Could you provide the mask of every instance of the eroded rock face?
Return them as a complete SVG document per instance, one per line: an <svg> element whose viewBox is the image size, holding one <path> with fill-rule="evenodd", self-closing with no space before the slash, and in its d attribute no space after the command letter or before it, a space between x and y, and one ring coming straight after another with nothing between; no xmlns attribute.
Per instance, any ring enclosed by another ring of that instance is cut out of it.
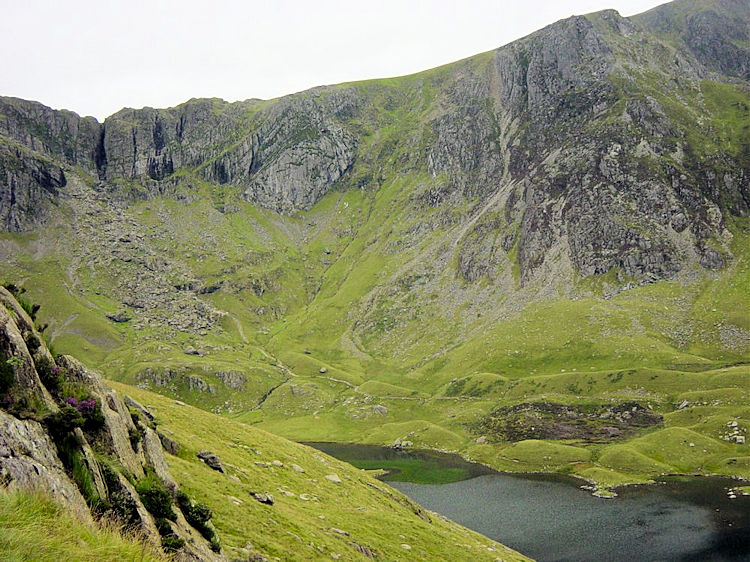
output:
<svg viewBox="0 0 750 562"><path fill-rule="evenodd" d="M601 79L607 76L615 57L611 47L588 18L581 16L575 16L551 25L520 41L498 50L495 59L499 82L499 93L505 105L516 110L528 111L528 116L537 123L553 124L556 119L565 119L584 109L591 109L612 95L611 86Z"/></svg>
<svg viewBox="0 0 750 562"><path fill-rule="evenodd" d="M284 213L300 209L308 209L324 195L328 188L341 178L353 165L356 153L357 138L338 122L337 117L353 109L359 101L352 91L333 94L334 99L313 97L298 98L290 97L288 102L275 108L254 137L253 158L248 169L253 176L244 194L247 200Z"/></svg>
<svg viewBox="0 0 750 562"><path fill-rule="evenodd" d="M7 232L24 232L43 224L48 216L48 208L59 194L60 190L65 187L67 180L62 167L22 147L10 146L0 143L0 228Z"/></svg>
<svg viewBox="0 0 750 562"><path fill-rule="evenodd" d="M11 489L36 489L49 493L79 517L85 520L91 520L90 513L85 501L75 484L71 481L58 457L55 446L40 423L32 420L20 420L0 410L0 483Z"/></svg>
<svg viewBox="0 0 750 562"><path fill-rule="evenodd" d="M638 93L623 101L614 83L630 79L617 65L623 55L612 47L612 35L638 49L639 41L648 41L630 21L609 10L590 17L572 17L498 50L484 84L472 76L463 76L463 87L489 99L483 112L472 108L472 95L460 96L454 112L435 121L439 147L451 151L438 159L434 152L428 164L437 172L462 171L464 179L454 180L455 185L473 185L473 193L487 193L487 203L478 204L459 247L459 275L470 282L497 269L510 249L517 246L522 284L541 277L600 274L615 269L622 275L645 281L671 277L687 266L698 264L707 269L721 268L732 258L722 207L742 216L749 212L748 177L742 165L727 155L714 162L692 162L675 150L675 139L684 138L686 123L672 122L657 99ZM687 50L673 55L681 70L663 68L666 77L677 71L682 80L696 80L707 71ZM470 120L472 134L460 130Z"/></svg>
<svg viewBox="0 0 750 562"><path fill-rule="evenodd" d="M242 110L236 111L223 101L206 99L190 101L178 107L165 110L145 108L139 110L124 109L107 118L102 126L102 157L100 165L100 176L107 179L122 178L136 179L143 178L159 182L180 168L199 165L211 159L218 146L241 125L235 119L241 119ZM253 105L250 101L243 105Z"/></svg>
<svg viewBox="0 0 750 562"><path fill-rule="evenodd" d="M155 196L163 190L158 184L177 170L188 167L198 167L206 180L219 184L231 184L245 188L244 197L249 201L280 212L288 212L309 207L322 197L330 186L342 177L353 164L356 150L356 138L338 122L337 117L354 102L352 96L336 94L336 99L287 98L267 111L263 109L251 118L254 101L230 104L216 100L193 100L176 108L161 110L146 108L142 110L122 110L106 120L103 126L103 159L99 168L101 177L153 180L148 190Z"/></svg>
<svg viewBox="0 0 750 562"><path fill-rule="evenodd" d="M36 370L34 360L27 346L27 339L34 338L40 346L35 353L50 360L51 356L33 327L33 322L6 289L0 287L0 359L11 358L13 362L14 381L12 391L16 399L29 399L33 402L37 402L39 407L54 412L57 408L54 401L42 383Z"/></svg>
<svg viewBox="0 0 750 562"><path fill-rule="evenodd" d="M58 162L81 168L109 186L107 190L120 199L147 198L170 192L173 183L163 181L180 169L195 168L209 182L241 186L248 201L282 212L308 208L351 168L356 154L357 140L341 123L360 101L352 90L315 97L288 97L266 110L254 111L255 100L230 105L220 100L193 100L172 109L123 109L100 124L92 118L82 118L71 112L53 110L38 103L12 98L0 98L0 137L17 144L0 143L0 214L5 231L21 231L41 224L47 200L67 184L65 174ZM123 190L108 183L119 179L136 180L146 188L141 190Z"/></svg>
<svg viewBox="0 0 750 562"><path fill-rule="evenodd" d="M62 160L66 163L84 168L88 171L95 171L96 152L102 126L92 117L81 117L73 112L65 110L54 110L37 102L8 97L0 97L0 136L39 154L49 158Z"/></svg>
<svg viewBox="0 0 750 562"><path fill-rule="evenodd" d="M15 98L0 97L0 229L11 232L25 232L45 224L50 208L68 182L64 167L77 166L91 173L96 173L95 156L101 125L92 117L82 118L73 112L53 110L39 103Z"/></svg>

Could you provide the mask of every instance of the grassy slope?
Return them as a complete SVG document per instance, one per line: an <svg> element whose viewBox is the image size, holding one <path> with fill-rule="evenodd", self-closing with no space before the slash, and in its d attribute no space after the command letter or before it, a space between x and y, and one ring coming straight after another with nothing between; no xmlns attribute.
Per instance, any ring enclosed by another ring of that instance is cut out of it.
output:
<svg viewBox="0 0 750 562"><path fill-rule="evenodd" d="M722 441L727 421L736 421L743 427L749 426L750 376L745 353L722 349L716 325L727 321L748 330L748 287L750 283L747 249L750 242L746 222L736 222L733 248L739 260L722 276L687 285L663 282L622 293L607 301L596 299L558 300L533 306L514 319L499 323L420 368L396 374L377 372L375 378L389 382L382 387L368 382L353 391L341 388L347 398L338 397L324 407L299 401L281 388L266 409L241 416L283 435L302 440L329 439L386 443L405 437L421 446L451 449L505 470L570 471L605 486L642 481L664 472L718 473L750 477L750 458L745 447ZM476 445L466 428L477 416L497 406L530 400L558 401L568 404L633 400L644 402L665 415L665 427L624 444L595 445L536 442ZM297 353L296 371L318 386L323 376L316 372L319 364L331 365ZM672 332L684 328L692 335L680 345ZM308 341L283 344L287 349L316 348ZM372 414L371 404L383 404L389 409L386 416ZM659 447L674 451L674 461L653 452ZM697 404L684 413L674 409L684 400ZM689 447L690 441L706 440L705 446ZM460 384L455 392L453 380Z"/></svg>
<svg viewBox="0 0 750 562"><path fill-rule="evenodd" d="M0 496L0 550L3 560L10 562L33 560L41 562L57 562L61 560L70 560L94 562L104 560L138 560L151 562L168 559L161 553L157 553L134 537L123 537L114 525L103 523L90 527L74 518L50 498L31 492L13 492L1 491Z"/></svg>
<svg viewBox="0 0 750 562"><path fill-rule="evenodd" d="M523 303L533 289L518 288L515 250L508 251L500 276L511 284L503 288L484 278L469 284L458 279L454 252L448 251L473 201L447 208L425 208L414 196L441 183L411 162L430 133L428 122L441 102L440 92L455 74L481 73L491 57L480 56L413 76L338 86L358 88L369 99L368 112L349 125L362 134L360 153L349 183L324 197L311 211L283 218L238 201L231 188L208 185L183 172L185 202L159 198L137 204L128 212L149 246L190 272L204 285L225 280L222 290L200 298L229 314L204 335L183 333L158 326L111 323L103 315L119 308L112 290L117 276L138 275L139 269L121 262L108 269L95 263L97 235L108 216L104 208L89 234L68 245L70 235L63 226L30 236L0 235L4 247L15 247L1 274L12 281L24 280L32 299L42 303L41 321L49 321L56 348L85 358L109 376L128 383L149 384L136 376L146 368L184 369L184 375L199 376L214 388L212 393L189 390L184 377L153 389L296 439L389 443L405 437L419 445L458 451L506 470L569 470L605 485L646 480L662 472L718 472L750 477L747 449L721 440L727 420L748 427L748 342L732 338L732 327L750 332L750 224L746 218L732 221L734 262L720 273L697 272L693 279L656 283L602 298L620 288L613 273L577 280L572 300L561 286L527 307ZM531 400L606 403L633 400L647 403L665 416L665 427L615 445L533 442L477 445L467 426L494 407ZM668 116L686 127L686 139L694 154L709 161L724 151L740 159L747 140L746 92L738 86L708 82L666 87L654 72L629 69L615 81L623 97L649 95L659 100ZM698 437L710 440L685 456L678 447L674 463L654 453L658 447L673 448ZM220 370L241 371L249 380L242 391L225 387L213 373ZM203 358L183 354L186 344L209 351ZM366 177L378 188L351 189ZM674 409L684 399L694 404L686 413ZM375 404L385 405L388 414L373 413ZM81 250L89 250L89 260L78 260Z"/></svg>
<svg viewBox="0 0 750 562"><path fill-rule="evenodd" d="M350 543L356 543L374 550L381 559L470 560L519 560L523 557L482 536L432 514L417 515L418 508L403 495L372 478L368 474L307 447L292 443L256 428L185 405L178 405L172 399L113 382L114 387L142 402L156 415L160 429L181 445L179 457L168 456L170 471L191 496L208 504L214 512L213 520L228 555L245 556L256 549L268 556L278 556L286 560L330 559L332 554L339 554L342 560L359 560L361 556ZM216 453L227 470L227 475L212 470L196 458L196 452L206 449ZM254 492L271 493L276 501L273 506L261 504L251 497ZM325 478L332 473L338 475L342 482L335 483ZM300 466L305 472L298 472L291 465ZM280 461L284 466L274 466L272 461ZM347 531L347 536L331 529Z"/></svg>
<svg viewBox="0 0 750 562"><path fill-rule="evenodd" d="M721 275L694 284L660 283L625 292L605 301L594 298L572 301L561 299L535 305L519 316L497 324L416 369L397 358L351 350L352 341L344 342L347 309L361 296L366 278L367 258L351 262L343 255L326 273L329 287L299 313L267 326L268 332L248 315L241 320L250 343L245 344L232 324L199 340L224 347L199 360L182 353L179 340L174 345L150 342L117 348L102 357L105 373L135 383L129 373L149 364L187 365L219 389L214 395L164 387L158 390L233 415L293 439L354 441L387 444L404 437L421 446L459 451L468 456L505 470L568 470L605 485L646 480L662 472L714 472L750 477L746 448L721 441L726 421L734 420L746 427L750 424L747 365L730 366L744 356L721 348L717 323L728 320L747 330L747 288L750 284L747 251L750 246L746 222L736 221L734 247L738 261ZM477 445L466 425L496 406L530 400L614 402L633 399L646 401L665 416L665 427L624 444L602 445L537 442ZM119 331L114 337L131 340L130 327L109 325L73 298L55 300L55 307L46 308L38 289L54 290L54 276L39 272L28 285L34 299L42 300L48 314L58 314L92 322L86 329ZM231 391L210 377L211 369L234 368L246 373L257 387L249 385L244 392ZM659 447L686 446L698 439L709 439L708 446L692 447L684 459L677 448L674 463L653 453ZM267 398L262 409L247 411L266 387L262 381L265 375L272 386L291 378ZM687 329L691 336L680 345L673 340L676 325ZM703 403L680 413L674 407L684 400ZM79 353L95 346L74 334ZM372 413L373 404L386 405L387 415ZM305 330L303 339L292 337L301 325ZM348 264L348 275L334 276ZM69 351L65 338L55 344ZM45 272L55 271L42 259ZM689 430L690 434L674 432L673 428Z"/></svg>

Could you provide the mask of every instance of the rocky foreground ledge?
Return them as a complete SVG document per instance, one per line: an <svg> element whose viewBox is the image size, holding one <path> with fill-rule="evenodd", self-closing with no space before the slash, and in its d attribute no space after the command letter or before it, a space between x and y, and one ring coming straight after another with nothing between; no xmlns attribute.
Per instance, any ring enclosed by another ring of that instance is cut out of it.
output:
<svg viewBox="0 0 750 562"><path fill-rule="evenodd" d="M195 503L181 490L169 472L164 455L162 442L153 422L133 407L128 407L116 392L103 383L101 378L70 356L60 355L53 357L29 312L35 312L20 297L0 286L0 486L12 490L39 490L51 495L79 518L91 522L95 517L106 516L120 521L126 529L138 532L146 541L174 553L176 560L226 560L210 521L211 513L207 506Z"/></svg>

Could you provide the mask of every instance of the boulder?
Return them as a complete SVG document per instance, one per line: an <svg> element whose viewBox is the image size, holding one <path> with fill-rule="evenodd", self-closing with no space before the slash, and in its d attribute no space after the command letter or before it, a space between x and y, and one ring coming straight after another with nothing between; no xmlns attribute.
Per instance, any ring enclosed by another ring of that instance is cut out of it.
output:
<svg viewBox="0 0 750 562"><path fill-rule="evenodd" d="M200 451L196 456L211 468L222 473L225 473L225 470L222 465L219 458L214 453L207 451Z"/></svg>
<svg viewBox="0 0 750 562"><path fill-rule="evenodd" d="M125 323L131 320L133 318L125 312L121 311L113 314L106 314L106 317L110 320L116 323Z"/></svg>
<svg viewBox="0 0 750 562"><path fill-rule="evenodd" d="M362 555L368 558L373 558L373 559L378 557L376 552L368 546L364 545L354 542L350 542L349 544L355 550Z"/></svg>
<svg viewBox="0 0 750 562"><path fill-rule="evenodd" d="M601 432L608 438L615 438L621 436L623 432L621 429L613 427L602 427Z"/></svg>
<svg viewBox="0 0 750 562"><path fill-rule="evenodd" d="M261 503L268 505L274 505L275 502L273 496L269 493L262 493L256 492L252 494L254 499Z"/></svg>

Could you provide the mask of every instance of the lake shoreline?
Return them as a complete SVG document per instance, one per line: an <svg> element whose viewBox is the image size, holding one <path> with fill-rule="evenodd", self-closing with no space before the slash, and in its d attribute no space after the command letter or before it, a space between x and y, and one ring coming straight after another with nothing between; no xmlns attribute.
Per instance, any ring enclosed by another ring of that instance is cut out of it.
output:
<svg viewBox="0 0 750 562"><path fill-rule="evenodd" d="M740 484L742 480L723 475L684 474L662 475L648 483L636 483L616 487L619 498L605 502L591 492L592 486L581 485L585 480L569 474L550 472L500 471L484 464L468 460L454 452L333 442L307 442L306 444L367 471L381 466L381 481L428 510L545 562L604 559L625 562L632 550L641 559L675 560L698 559L726 562L744 561L750 553L750 497L745 497Z"/></svg>
<svg viewBox="0 0 750 562"><path fill-rule="evenodd" d="M657 486L665 484L658 479L664 478L718 478L725 479L742 484L750 483L750 479L739 476L713 473L662 473L646 481L620 484L608 487L599 487L597 482L578 475L561 472L529 471L525 470L514 471L498 469L487 463L475 460L462 454L458 451L439 449L402 447L397 448L387 445L354 442L332 441L319 441L307 442L301 441L300 444L317 448L315 445L348 446L355 446L374 447L409 453L438 454L457 457L469 464L480 466L495 474L511 476L517 475L534 476L553 476L559 479L567 479L571 480L570 484L587 491L593 496L603 499L611 499L617 497L619 491L635 487L648 486ZM580 486L571 481L573 481L581 482ZM441 485L440 482L433 485Z"/></svg>

